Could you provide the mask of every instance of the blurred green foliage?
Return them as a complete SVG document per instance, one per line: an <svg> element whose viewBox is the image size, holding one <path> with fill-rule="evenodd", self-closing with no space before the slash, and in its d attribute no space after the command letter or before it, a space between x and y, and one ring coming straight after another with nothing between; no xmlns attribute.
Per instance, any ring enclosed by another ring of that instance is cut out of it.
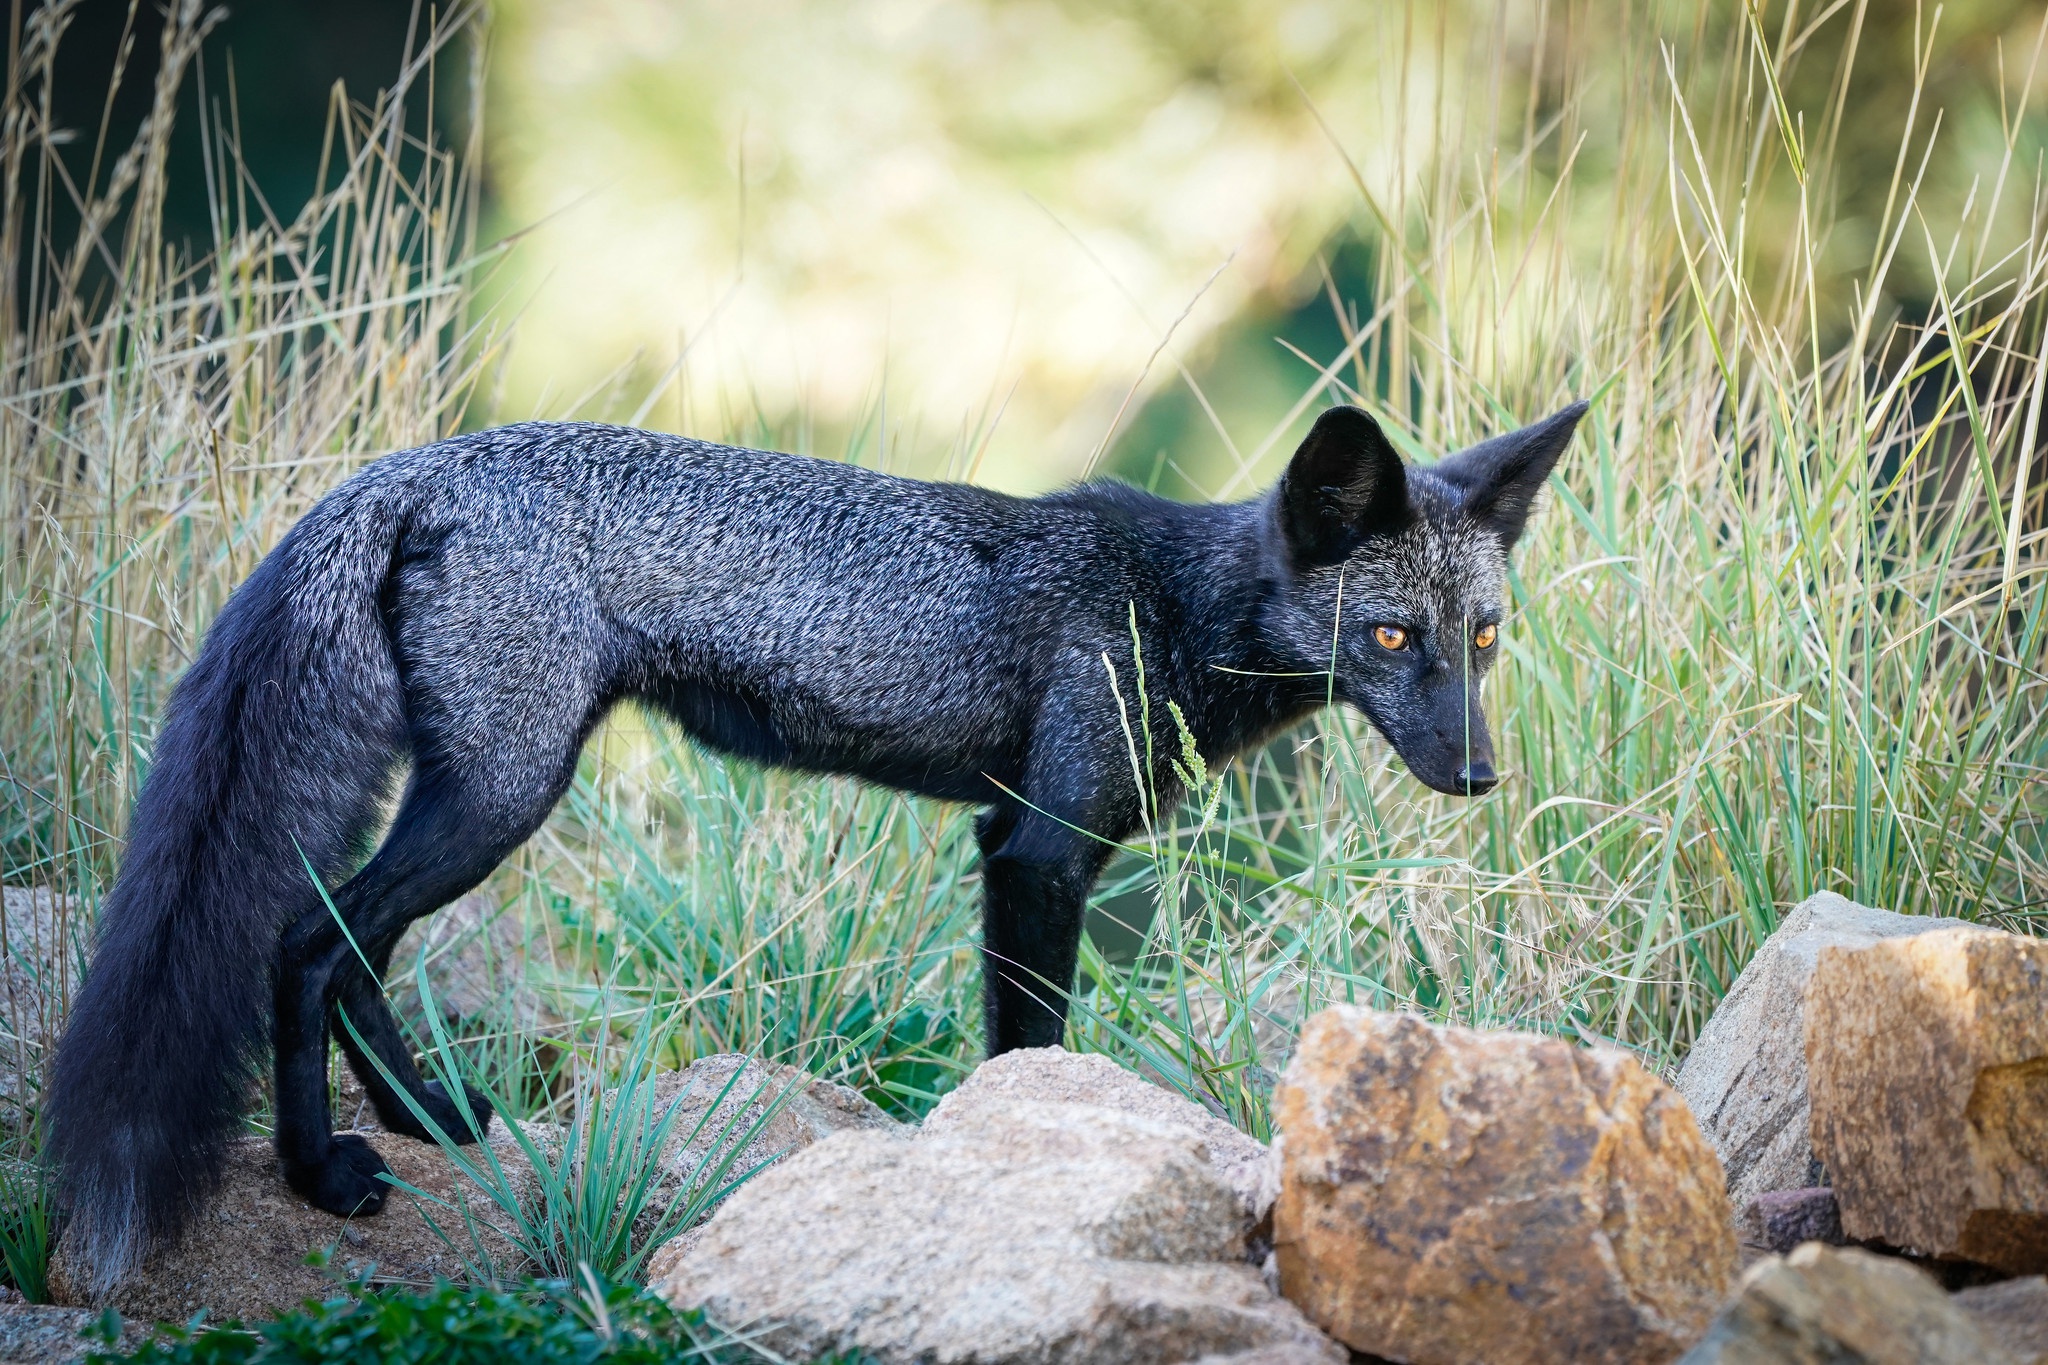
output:
<svg viewBox="0 0 2048 1365"><path fill-rule="evenodd" d="M1144 482L1174 452L1164 489L1194 495L1223 486L1238 452L1265 446L1253 481L1270 476L1291 440L1260 440L1312 372L1282 341L1320 364L1340 347L1330 294L1367 315L1383 299L1365 255L1430 239L1449 182L1492 183L1528 148L1517 210L1532 210L1568 177L1566 234L1584 263L1627 229L1602 210L1599 188L1646 144L1684 146L1668 97L1676 81L1722 174L1761 164L1744 205L1739 248L1759 285L1782 294L1813 271L1823 349L1846 339L1857 278L1870 276L1879 220L1922 169L1925 201L1979 207L1965 227L1987 262L2025 241L2031 206L2021 192L1982 212L2000 175L2029 179L2048 136L2037 61L2042 9L2017 0L1736 3L1732 0L1555 0L1501 7L1465 0L1360 5L1323 0L1205 0L1201 3L773 0L743 7L605 0L569 7L505 0L498 12L489 130L497 223L534 231L497 284L525 327L503 391L507 414L573 409L694 431L771 426L798 410L817 450L1035 489L1105 466ZM1932 267L1916 239L1884 276L1882 311L1923 319L1933 303ZM1809 184L1761 153L1774 139L1768 68L1815 174ZM1799 239L1801 194L1821 235L1808 253Z"/></svg>

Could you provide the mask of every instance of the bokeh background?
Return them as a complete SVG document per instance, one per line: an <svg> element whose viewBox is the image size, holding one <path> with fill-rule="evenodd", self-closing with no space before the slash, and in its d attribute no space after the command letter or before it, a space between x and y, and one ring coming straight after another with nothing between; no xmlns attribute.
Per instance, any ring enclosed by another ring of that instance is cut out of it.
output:
<svg viewBox="0 0 2048 1365"><path fill-rule="evenodd" d="M1345 313L1371 312L1384 224L1426 213L1435 179L1501 176L1501 166L1447 165L1434 152L1499 139L1583 184L1622 157L1622 140L1676 136L1665 106L1629 105L1642 63L1669 49L1686 89L1727 92L1753 41L1740 3L1699 0L1607 5L1461 0L767 0L736 6L680 0L497 0L412 82L413 129L455 145L481 131L485 238L508 245L486 265L485 298L512 335L469 420L588 416L701 433L802 422L811 448L923 474L953 474L1025 492L1106 470L1188 497L1238 492L1271 475L1312 413L1289 414L1318 365L1342 349ZM1994 181L2031 177L2048 136L2036 54L2043 10L2023 0L1855 0L1769 6L1763 29L1783 56L1784 100L1826 140L1812 194L1831 210L1818 255L1823 344L1844 334L1884 211L1918 171L1930 203L1989 200ZM231 128L254 193L288 223L314 191L338 83L361 102L394 85L435 17L407 0L257 0L224 7L180 114L167 230L203 249L215 228L201 127ZM85 0L60 56L56 112L83 180L124 32L131 38L105 145L119 148L147 110L162 14L118 0ZM1746 211L1746 247L1765 263L1796 258L1798 187L1782 176ZM1886 275L1880 314L1924 320L1936 306L1926 253L1907 249ZM2032 204L2010 193L1977 229L1986 244L2023 241ZM1584 193L1572 248L1596 261L1617 225ZM1920 168L1901 156L1907 120L1939 131L1939 153ZM1754 118L1727 99L1695 111L1703 125ZM1507 329L1510 345L1542 349L1542 329ZM1540 290L1521 298L1533 317L1550 305ZM1853 39L1853 79L1836 79Z"/></svg>

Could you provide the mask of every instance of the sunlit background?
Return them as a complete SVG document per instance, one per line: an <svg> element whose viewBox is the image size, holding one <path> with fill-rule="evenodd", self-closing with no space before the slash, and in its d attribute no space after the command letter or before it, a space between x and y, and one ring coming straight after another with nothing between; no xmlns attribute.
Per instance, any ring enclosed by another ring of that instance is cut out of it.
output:
<svg viewBox="0 0 2048 1365"><path fill-rule="evenodd" d="M1323 0L967 0L774 0L738 6L666 0L507 1L495 9L487 119L495 226L530 231L500 282L520 326L499 410L503 416L583 410L687 430L713 409L808 414L830 437L885 465L941 445L958 475L1034 491L1103 467L1189 495L1237 492L1272 474L1309 417L1290 409L1345 338L1331 300L1369 309L1383 224L1425 212L1438 178L1502 178L1503 166L1442 164L1436 148L1529 141L1550 185L1567 161L1612 162L1622 137L1663 139L1668 110L1622 107L1645 25L1688 54L1693 82L1746 55L1739 3L1590 6ZM1865 22L1856 89L1829 90L1852 6L1793 5L1772 20L1798 48L1786 85L1802 108L1846 103L1839 178L1820 189L1846 201L1825 257L1843 274L1866 270L1910 95L1915 31L1934 19L1903 0L1878 0ZM2002 97L1985 66L2031 62L2041 11L2023 2L1947 6L1928 98L1949 124L1929 196L1959 199L2005 161ZM1497 375L1519 375L1554 339L1507 326L1508 352L1482 357ZM1762 205L1751 248L1767 258L1787 251L1794 205ZM1589 215L1570 225L1583 253L1597 257L1615 223ZM1926 309L1927 271L1910 267L1897 276L1907 311ZM2023 236L2029 205L2017 197L1985 232ZM1539 317L1556 303L1538 281L1514 302ZM1605 69L1568 108L1558 98L1569 77ZM2048 124L2037 111L2019 163L2028 172Z"/></svg>
<svg viewBox="0 0 2048 1365"><path fill-rule="evenodd" d="M470 422L580 415L684 431L781 430L794 415L818 452L1030 492L1104 469L1190 497L1244 491L1272 474L1308 418L1296 401L1347 335L1337 307L1369 314L1389 221L1427 237L1439 182L1517 178L1503 165L1445 161L1438 148L1529 146L1535 174L1517 179L1524 208L1567 218L1572 249L1597 260L1619 225L1581 188L1556 204L1528 203L1571 171L1581 187L1620 156L1623 139L1685 139L1666 105L1627 104L1661 42L1701 90L1750 55L1741 4L1398 3L1393 0L874 0L768 0L736 6L681 0L499 0L475 29L413 78L418 131L456 144L481 108L486 236L507 245L485 268L494 321L512 331ZM1828 115L1820 196L1836 209L1822 250L1823 334L1847 330L1850 276L1869 272L1877 218L1917 174L1933 202L1987 199L2000 177L2030 179L2044 140L2041 101L2023 109L2042 11L2018 0L1969 0L1935 9L1897 0L1774 6L1765 32L1784 58L1787 104ZM334 82L362 100L396 81L407 46L422 51L431 16L403 0L227 6L188 98L176 155L200 161L198 105L234 127L258 190L287 222L312 189ZM94 0L80 8L64 59L60 114L94 129L128 6ZM1797 189L1782 177L1750 211L1745 246L1758 260L1796 259ZM145 112L157 17L141 6L110 146ZM1917 319L1936 306L1925 251L1912 242L1887 276L1888 304ZM1939 152L1922 168L1898 155L1914 91L1916 32L1928 47L1919 128L1939 127ZM1505 317L1484 379L1520 374L1553 340ZM2023 240L2031 205L2010 193L1977 229L1991 248ZM1697 137L1765 139L1754 110L1706 105ZM185 176L173 223L199 244L211 236L202 176ZM1541 280L1501 291L1532 318L1559 305ZM1834 84L1851 31L1860 33L1852 83ZM72 146L82 179L93 140L84 130ZM489 71L479 107L470 84L479 55Z"/></svg>
<svg viewBox="0 0 2048 1365"><path fill-rule="evenodd" d="M1365 135L1352 154L1379 181L1420 157L1428 121L1388 117L1404 97L1419 111L1434 104L1433 80L1377 69L1373 5L1112 5L781 2L736 6L601 0L577 7L522 2L499 10L490 115L497 211L503 225L540 224L508 283L522 332L506 381L510 406L604 405L608 388L642 391L646 419L686 427L698 405L809 411L830 428L872 422L871 441L901 430L959 437L967 473L1000 486L1035 489L1080 475L1105 454L1134 385L1140 399L1175 381L1175 366L1259 300L1297 290L1357 200L1340 154L1315 120ZM1285 408L1245 401L1229 416L1245 446Z"/></svg>

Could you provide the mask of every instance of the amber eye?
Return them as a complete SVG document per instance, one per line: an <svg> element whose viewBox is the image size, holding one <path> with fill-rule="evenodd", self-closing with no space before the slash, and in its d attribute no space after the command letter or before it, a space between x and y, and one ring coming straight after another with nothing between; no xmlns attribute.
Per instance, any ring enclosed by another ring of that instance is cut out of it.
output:
<svg viewBox="0 0 2048 1365"><path fill-rule="evenodd" d="M1383 625L1375 629L1375 639L1383 648L1393 651L1401 650L1407 642L1408 632L1397 626Z"/></svg>
<svg viewBox="0 0 2048 1365"><path fill-rule="evenodd" d="M1493 624L1487 624L1480 627L1474 634L1473 641L1475 647L1482 650L1490 647L1495 643L1497 636L1497 626Z"/></svg>

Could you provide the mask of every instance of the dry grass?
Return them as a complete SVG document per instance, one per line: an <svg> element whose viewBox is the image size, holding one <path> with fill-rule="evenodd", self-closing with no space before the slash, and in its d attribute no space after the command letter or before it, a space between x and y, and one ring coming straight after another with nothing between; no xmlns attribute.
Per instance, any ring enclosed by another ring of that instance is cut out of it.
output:
<svg viewBox="0 0 2048 1365"><path fill-rule="evenodd" d="M328 133L324 190L291 223L277 221L243 175L228 128L207 128L208 165L218 174L216 240L191 259L160 237L172 114L207 27L197 0L181 0L166 28L154 109L131 147L103 149L91 180L74 179L53 145L43 98L70 4L43 7L30 15L0 129L0 253L26 267L1 278L0 500L7 544L0 561L0 843L6 878L65 888L88 910L108 874L161 702L211 616L266 549L323 490L374 454L431 440L455 428L491 349L467 328L465 308L475 267L475 149L426 148L403 133L404 89L367 108L335 106ZM409 82L432 81L434 51L422 51L407 67Z"/></svg>

